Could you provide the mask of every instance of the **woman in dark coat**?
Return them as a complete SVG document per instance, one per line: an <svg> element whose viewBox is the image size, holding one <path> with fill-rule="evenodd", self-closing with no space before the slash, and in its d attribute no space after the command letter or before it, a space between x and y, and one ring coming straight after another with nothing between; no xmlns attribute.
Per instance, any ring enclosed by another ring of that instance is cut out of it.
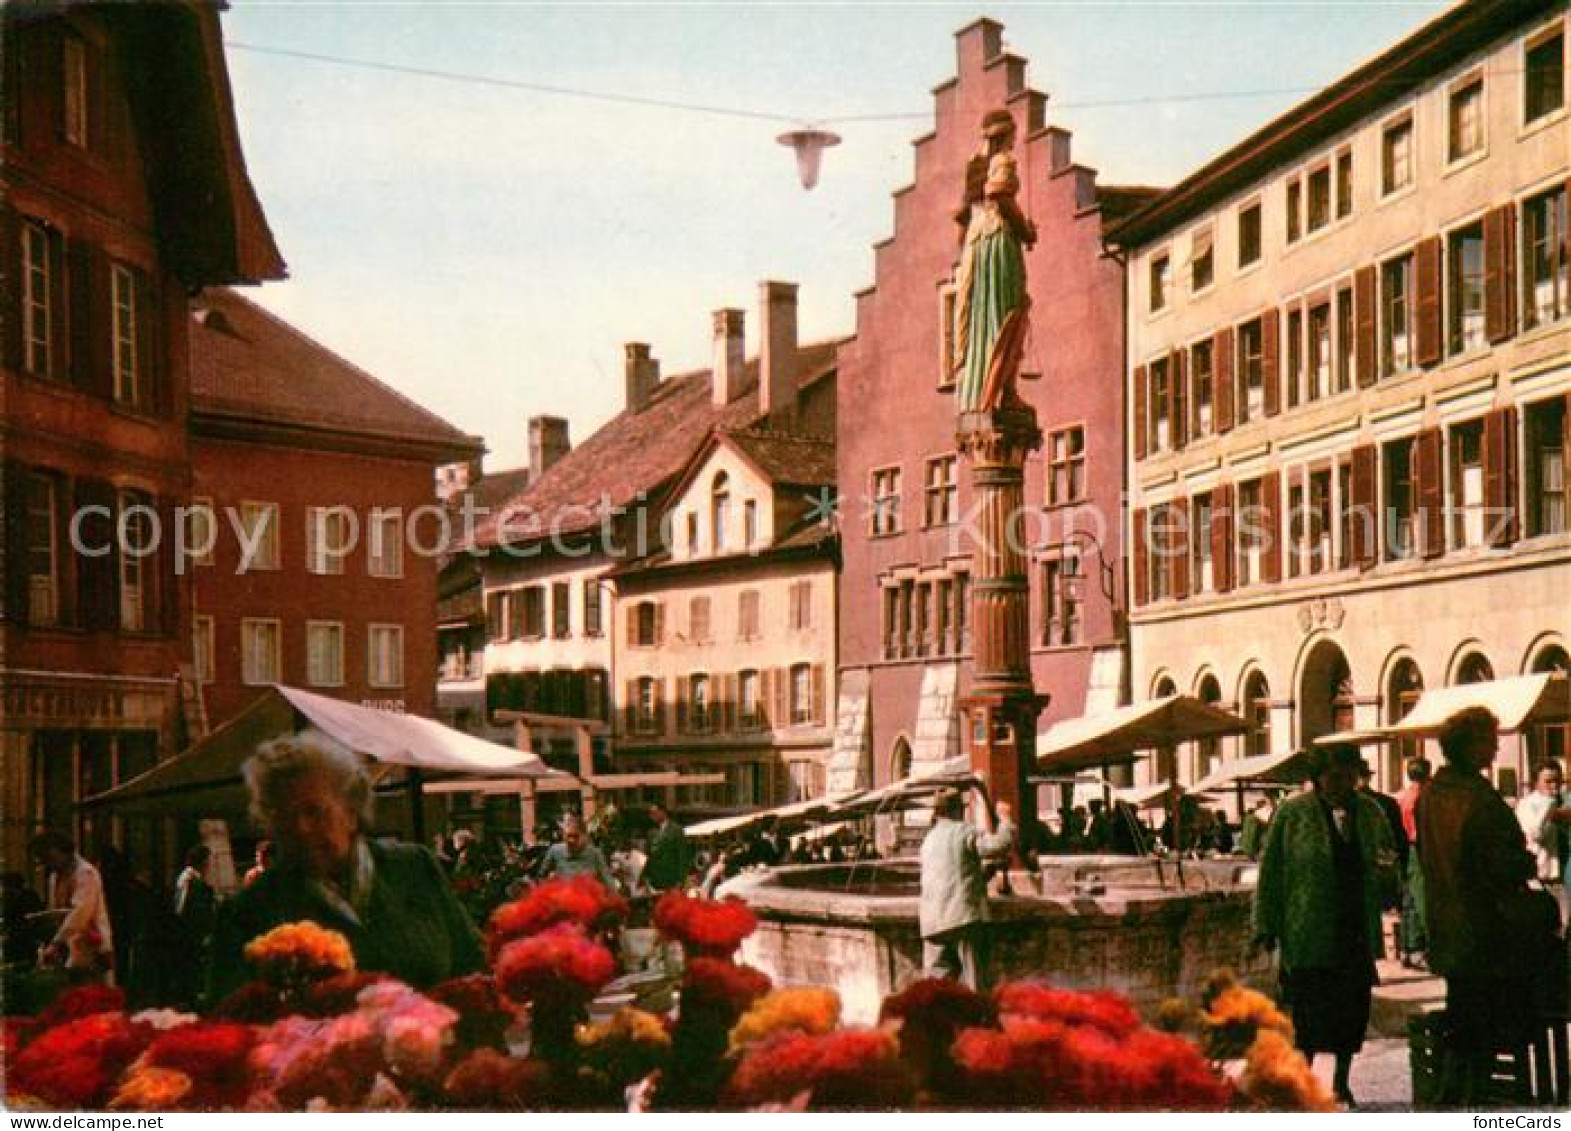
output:
<svg viewBox="0 0 1571 1131"><path fill-rule="evenodd" d="M365 839L360 828L369 823L370 781L356 756L325 734L310 731L264 744L244 766L254 814L274 842L278 862L226 905L213 943L212 1000L217 1001L249 979L242 951L250 940L280 925L309 919L348 938L359 969L390 974L418 988L481 969L485 962L480 936L457 900L435 856L423 846Z"/></svg>
<svg viewBox="0 0 1571 1131"><path fill-rule="evenodd" d="M1279 946L1283 991L1291 1007L1298 1046L1311 1061L1318 1052L1332 1053L1336 1061L1334 1087L1338 1098L1352 1106L1349 1078L1353 1056L1361 1049L1368 1021L1381 937L1380 874L1394 867L1395 856L1382 810L1356 790L1361 755L1355 746L1337 745L1309 752L1314 789L1284 802L1271 822L1261 859L1254 915L1256 943L1267 949Z"/></svg>

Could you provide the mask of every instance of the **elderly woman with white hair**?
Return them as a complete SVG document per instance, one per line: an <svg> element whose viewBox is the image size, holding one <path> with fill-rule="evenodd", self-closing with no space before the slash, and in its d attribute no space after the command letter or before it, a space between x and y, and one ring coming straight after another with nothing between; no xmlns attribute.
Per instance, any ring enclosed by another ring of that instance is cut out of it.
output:
<svg viewBox="0 0 1571 1131"><path fill-rule="evenodd" d="M227 905L214 940L212 990L215 1002L248 979L242 950L250 940L285 923L310 920L347 936L361 970L385 972L419 988L484 967L481 938L455 897L435 856L423 846L368 839L363 833L371 818L372 788L366 769L354 754L326 734L310 729L263 744L244 766L253 815L273 842L277 862Z"/></svg>

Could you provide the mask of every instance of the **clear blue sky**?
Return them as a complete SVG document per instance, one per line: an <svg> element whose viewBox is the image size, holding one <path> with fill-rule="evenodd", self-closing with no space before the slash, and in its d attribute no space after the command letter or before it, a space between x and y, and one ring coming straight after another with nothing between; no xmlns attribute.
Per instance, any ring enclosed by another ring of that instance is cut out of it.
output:
<svg viewBox="0 0 1571 1131"><path fill-rule="evenodd" d="M756 282L772 277L800 283L804 339L848 333L854 328L853 292L871 282L872 244L891 232L891 192L911 180L911 140L930 129L931 88L954 74L953 32L984 13L1003 22L1008 47L1029 59L1028 82L1049 95L1048 120L1074 131L1076 156L1110 183L1171 183L1305 95L1276 93L1182 102L1183 95L1315 89L1402 37L1448 6L1438 0L1140 4L557 6L490 3L303 3L239 0L223 19L247 162L292 275L252 293L261 303L488 444L490 469L522 463L529 414L564 414L580 440L622 406L621 343L648 340L668 373L709 363L711 309L739 305L748 311L749 353L757 342ZM604 103L339 66L242 50L243 44L812 119L908 112L920 118L836 126L845 143L828 153L818 189L804 193L773 122Z"/></svg>

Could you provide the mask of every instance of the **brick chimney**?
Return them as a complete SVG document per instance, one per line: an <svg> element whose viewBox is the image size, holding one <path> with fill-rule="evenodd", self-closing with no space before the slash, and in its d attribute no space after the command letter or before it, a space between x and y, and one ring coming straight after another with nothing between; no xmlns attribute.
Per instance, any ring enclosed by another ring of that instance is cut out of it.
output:
<svg viewBox="0 0 1571 1131"><path fill-rule="evenodd" d="M762 319L759 386L760 412L771 417L788 419L794 410L798 377L797 306L797 284L777 281L760 282L760 306Z"/></svg>
<svg viewBox="0 0 1571 1131"><path fill-rule="evenodd" d="M556 462L571 450L568 420L559 417L541 415L532 417L528 420L528 446L531 483L536 481Z"/></svg>
<svg viewBox="0 0 1571 1131"><path fill-rule="evenodd" d="M723 407L733 402L742 395L745 372L744 313L741 309L726 308L713 311L713 359L712 378L714 407Z"/></svg>
<svg viewBox="0 0 1571 1131"><path fill-rule="evenodd" d="M650 356L649 344L632 342L625 345L625 365L626 409L635 413L643 410L651 400L660 382L660 367L658 361Z"/></svg>

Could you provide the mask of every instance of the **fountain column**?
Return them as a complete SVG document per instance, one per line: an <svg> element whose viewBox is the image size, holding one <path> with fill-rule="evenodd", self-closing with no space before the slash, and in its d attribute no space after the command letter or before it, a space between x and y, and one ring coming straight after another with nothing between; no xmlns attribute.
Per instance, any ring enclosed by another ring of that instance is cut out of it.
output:
<svg viewBox="0 0 1571 1131"><path fill-rule="evenodd" d="M973 503L978 517L970 589L973 660L972 692L961 701L965 743L973 769L983 774L993 800L1009 801L1015 812L1022 844L1032 843L1037 822L1035 788L1028 783L1035 764L1037 718L1050 699L1034 689L1029 657L1029 594L1024 497L1024 465L1027 455L1043 443L1034 408L1017 400L1005 407L981 411L963 411L958 415L956 442L971 468Z"/></svg>

